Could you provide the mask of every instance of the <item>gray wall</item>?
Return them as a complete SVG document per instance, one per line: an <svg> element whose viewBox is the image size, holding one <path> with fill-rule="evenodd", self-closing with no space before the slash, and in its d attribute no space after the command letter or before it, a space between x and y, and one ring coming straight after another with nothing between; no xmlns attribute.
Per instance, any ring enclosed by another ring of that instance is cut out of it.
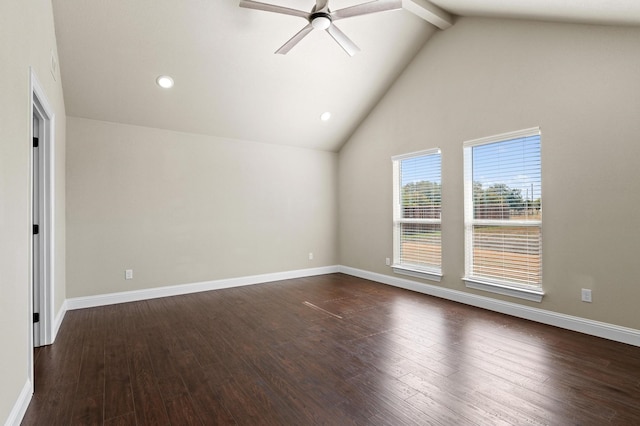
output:
<svg viewBox="0 0 640 426"><path fill-rule="evenodd" d="M0 343L0 423L4 424L30 375L28 363L29 354L32 350L29 340L31 329L29 290L30 285L31 203L30 187L31 183L31 118L30 67L32 67L55 114L56 138L55 164L56 172L55 230L56 238L54 305L57 314L64 300L65 268L65 175L64 171L65 133L65 110L59 76L56 82L49 70L51 53L57 51L50 0L33 0L29 1L0 1Z"/></svg>
<svg viewBox="0 0 640 426"><path fill-rule="evenodd" d="M462 18L451 28L432 37L381 102L339 153L339 243L342 265L392 275L384 260L392 255L392 181L391 156L434 147L442 148L443 218L443 286L577 316L640 329L640 317L637 313L640 287L636 282L640 236L640 227L636 222L640 205L640 142L640 54L640 29ZM466 289L461 279L464 273L463 198L463 141L538 126L542 132L543 206L543 285L546 295L540 304ZM580 288L593 288L593 304L580 302Z"/></svg>
<svg viewBox="0 0 640 426"><path fill-rule="evenodd" d="M241 141L69 117L67 121L68 144L67 159L67 257L68 261L67 298L87 296L332 265L337 264L337 153ZM124 280L124 269L134 269L134 280ZM314 252L314 260L308 260L308 252Z"/></svg>

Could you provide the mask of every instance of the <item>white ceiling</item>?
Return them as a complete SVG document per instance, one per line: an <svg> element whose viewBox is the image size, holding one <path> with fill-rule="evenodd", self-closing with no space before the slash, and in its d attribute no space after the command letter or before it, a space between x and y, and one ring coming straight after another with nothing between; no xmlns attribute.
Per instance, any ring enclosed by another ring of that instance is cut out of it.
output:
<svg viewBox="0 0 640 426"><path fill-rule="evenodd" d="M350 58L326 32L314 31L285 56L273 53L308 23L302 18L240 8L237 0L53 0L59 56L67 115L262 142L331 150L338 149L434 30L430 25L410 12L399 10L341 20L339 26L362 50L355 56ZM310 11L315 0L273 0L274 4ZM159 74L170 74L176 82L172 90L161 90L154 82ZM334 0L337 9L362 2L355 0ZM322 122L319 117L325 110L333 113L330 121Z"/></svg>
<svg viewBox="0 0 640 426"><path fill-rule="evenodd" d="M338 25L362 50L355 57L348 57L326 32L314 31L286 55L274 55L274 51L306 25L305 19L238 7L238 0L53 0L60 66L67 114L71 116L261 142L291 145L326 150L338 150L430 36L440 30L405 9L340 20ZM640 0L431 0L433 4L457 15L497 16L578 22L640 25ZM296 9L311 10L315 0L260 0ZM162 90L154 82L160 74L170 74L175 81L174 89ZM332 0L329 5L335 10L363 2L359 0ZM325 110L334 116L327 123L318 119ZM424 7L430 4L425 0L412 0Z"/></svg>

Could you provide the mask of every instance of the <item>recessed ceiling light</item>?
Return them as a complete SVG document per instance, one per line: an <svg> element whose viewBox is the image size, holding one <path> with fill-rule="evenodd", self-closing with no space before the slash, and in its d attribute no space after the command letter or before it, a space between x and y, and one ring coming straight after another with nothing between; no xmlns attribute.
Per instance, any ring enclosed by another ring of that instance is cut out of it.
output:
<svg viewBox="0 0 640 426"><path fill-rule="evenodd" d="M331 113L327 111L321 114L320 119L323 121L328 121L331 117Z"/></svg>
<svg viewBox="0 0 640 426"><path fill-rule="evenodd" d="M158 77L157 77L156 81L159 86L166 89L173 87L174 83L173 79L170 76L162 75Z"/></svg>

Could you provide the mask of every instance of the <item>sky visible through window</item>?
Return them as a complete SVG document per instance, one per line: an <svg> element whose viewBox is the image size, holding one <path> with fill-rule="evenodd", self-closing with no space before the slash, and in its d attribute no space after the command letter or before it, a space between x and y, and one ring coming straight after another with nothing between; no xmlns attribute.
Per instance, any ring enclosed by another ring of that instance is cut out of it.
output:
<svg viewBox="0 0 640 426"><path fill-rule="evenodd" d="M527 137L473 147L473 181L482 184L483 189L499 184L505 184L510 189L520 190L522 198L526 200L537 200L541 195L540 135Z"/></svg>
<svg viewBox="0 0 640 426"><path fill-rule="evenodd" d="M540 135L527 137L473 147L473 181L482 184L483 189L499 184L505 184L511 189L520 190L522 198L526 200L535 200L541 197ZM411 170L411 173L402 173L402 180L401 185L423 181L429 181L440 184L441 180L440 163L440 155L427 155L402 160L402 170Z"/></svg>
<svg viewBox="0 0 640 426"><path fill-rule="evenodd" d="M402 160L402 167L403 173L401 173L402 179L401 186L411 183L417 183L423 181L428 181L440 184L441 182L441 163L439 154L414 157Z"/></svg>

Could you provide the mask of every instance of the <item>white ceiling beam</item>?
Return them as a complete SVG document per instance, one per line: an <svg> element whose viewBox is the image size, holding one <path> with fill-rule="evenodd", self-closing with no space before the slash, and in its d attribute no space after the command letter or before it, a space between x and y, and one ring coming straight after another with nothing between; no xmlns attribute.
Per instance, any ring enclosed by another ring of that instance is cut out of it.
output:
<svg viewBox="0 0 640 426"><path fill-rule="evenodd" d="M402 0L403 8L415 14L426 21L440 29L445 30L453 25L453 18L451 14L427 0Z"/></svg>

